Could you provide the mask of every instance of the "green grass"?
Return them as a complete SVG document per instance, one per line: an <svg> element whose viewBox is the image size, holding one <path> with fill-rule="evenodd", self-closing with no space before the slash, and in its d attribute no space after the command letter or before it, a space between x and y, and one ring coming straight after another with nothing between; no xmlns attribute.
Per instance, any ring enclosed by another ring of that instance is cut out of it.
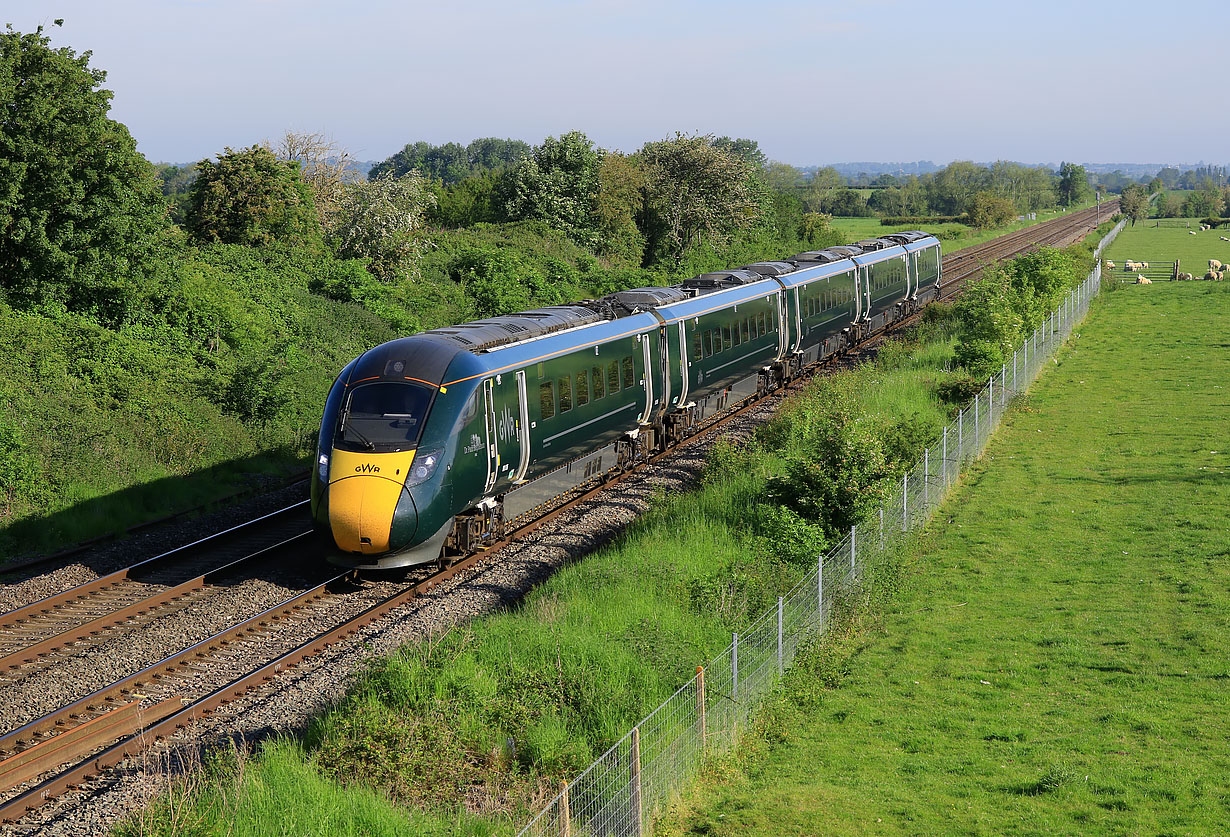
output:
<svg viewBox="0 0 1230 837"><path fill-rule="evenodd" d="M1195 236L1182 228L1158 228L1152 226L1152 221L1141 221L1135 226L1127 225L1103 255L1117 264L1111 275L1118 277L1127 275L1121 267L1126 259L1154 263L1180 261L1180 270L1201 277L1207 270L1210 257L1226 263L1230 261L1230 242L1222 241L1221 236L1230 237L1230 230L1218 229L1203 231L1194 228Z"/></svg>
<svg viewBox="0 0 1230 837"><path fill-rule="evenodd" d="M1230 715L1225 711L1230 679L1230 438L1227 432L1230 291L1224 284L1170 283L1152 288L1127 287L1103 296L1078 334L1005 422L980 464L950 498L905 570L905 590L864 615L817 652L805 656L739 756L716 764L700 788L657 833L709 835L1007 833L1222 834L1230 817Z"/></svg>

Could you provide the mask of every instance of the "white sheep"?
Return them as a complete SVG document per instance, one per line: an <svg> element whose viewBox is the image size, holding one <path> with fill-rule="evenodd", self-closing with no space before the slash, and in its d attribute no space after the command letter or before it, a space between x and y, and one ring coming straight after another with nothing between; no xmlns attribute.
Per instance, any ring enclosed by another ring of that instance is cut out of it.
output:
<svg viewBox="0 0 1230 837"><path fill-rule="evenodd" d="M1204 280L1209 280L1216 281L1220 280L1221 274L1211 269L1203 277Z"/></svg>
<svg viewBox="0 0 1230 837"><path fill-rule="evenodd" d="M1230 238L1229 238L1225 236L1220 236L1220 240L1230 242Z"/></svg>
<svg viewBox="0 0 1230 837"><path fill-rule="evenodd" d="M1224 267L1223 263L1219 260L1210 258L1208 261L1209 269L1215 271L1220 270Z"/></svg>
<svg viewBox="0 0 1230 837"><path fill-rule="evenodd" d="M1115 267L1115 263L1111 260L1105 260L1105 267L1108 269L1112 269Z"/></svg>
<svg viewBox="0 0 1230 837"><path fill-rule="evenodd" d="M1152 284L1152 281L1146 277L1142 275L1138 275L1135 284L1145 285Z"/></svg>
<svg viewBox="0 0 1230 837"><path fill-rule="evenodd" d="M1195 235L1198 234L1194 231L1188 230L1189 235Z"/></svg>
<svg viewBox="0 0 1230 837"><path fill-rule="evenodd" d="M1149 269L1149 263L1147 262L1142 262L1138 264L1140 264L1142 269Z"/></svg>

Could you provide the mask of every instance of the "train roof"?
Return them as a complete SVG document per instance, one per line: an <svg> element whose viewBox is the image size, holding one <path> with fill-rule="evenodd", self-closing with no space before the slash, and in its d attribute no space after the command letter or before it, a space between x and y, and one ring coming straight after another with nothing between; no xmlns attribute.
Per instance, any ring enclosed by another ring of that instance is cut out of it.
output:
<svg viewBox="0 0 1230 837"><path fill-rule="evenodd" d="M716 309L728 307L761 298L775 292L780 289L780 285L772 279L762 277L758 281L732 286L696 296L680 302L658 308L657 313L669 323L688 318L702 315Z"/></svg>
<svg viewBox="0 0 1230 837"><path fill-rule="evenodd" d="M476 352L600 321L606 318L602 314L584 305L569 305L551 306L484 319L431 330L421 333L456 343L459 348Z"/></svg>

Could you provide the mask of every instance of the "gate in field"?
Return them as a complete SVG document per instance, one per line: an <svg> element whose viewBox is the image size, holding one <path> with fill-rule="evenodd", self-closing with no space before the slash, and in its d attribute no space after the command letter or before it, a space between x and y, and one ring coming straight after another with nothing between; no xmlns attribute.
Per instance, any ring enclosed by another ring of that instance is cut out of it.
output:
<svg viewBox="0 0 1230 837"><path fill-rule="evenodd" d="M1180 261L1161 261L1139 262L1129 260L1125 262L1115 260L1112 266L1108 261L1103 264L1103 278L1119 282L1137 282L1139 276L1144 276L1153 282L1175 280L1181 268Z"/></svg>

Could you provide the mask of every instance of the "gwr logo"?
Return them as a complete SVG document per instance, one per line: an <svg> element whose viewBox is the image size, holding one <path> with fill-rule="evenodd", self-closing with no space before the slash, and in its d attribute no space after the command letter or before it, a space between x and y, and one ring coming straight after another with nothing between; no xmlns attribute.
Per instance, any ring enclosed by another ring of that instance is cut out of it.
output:
<svg viewBox="0 0 1230 837"><path fill-rule="evenodd" d="M369 463L365 463L355 467L355 473L379 473L380 467Z"/></svg>

